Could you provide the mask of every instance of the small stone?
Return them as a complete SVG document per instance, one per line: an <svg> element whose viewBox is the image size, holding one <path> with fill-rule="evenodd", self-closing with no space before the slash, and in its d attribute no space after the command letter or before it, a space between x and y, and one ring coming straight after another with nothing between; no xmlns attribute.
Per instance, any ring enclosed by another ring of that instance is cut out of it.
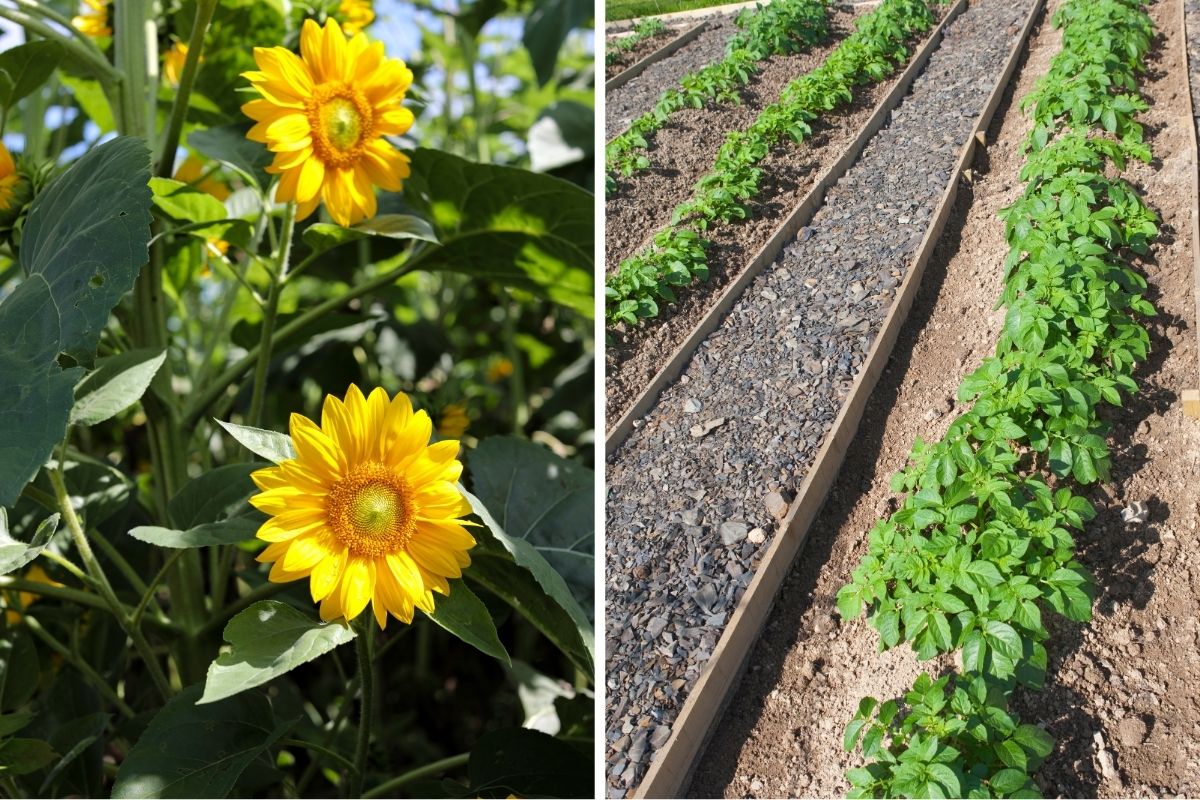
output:
<svg viewBox="0 0 1200 800"><path fill-rule="evenodd" d="M635 736L627 754L629 761L635 764L643 760L645 756L648 737L646 731L641 731Z"/></svg>
<svg viewBox="0 0 1200 800"><path fill-rule="evenodd" d="M789 504L779 492L770 492L764 497L764 502L769 513L777 520L781 520L787 515Z"/></svg>
<svg viewBox="0 0 1200 800"><path fill-rule="evenodd" d="M804 359L803 366L804 370L810 374L816 375L821 373L823 368L822 364L819 360L813 359Z"/></svg>
<svg viewBox="0 0 1200 800"><path fill-rule="evenodd" d="M701 403L693 398L688 398L685 402L683 408L684 413L692 414L697 413L702 409Z"/></svg>
<svg viewBox="0 0 1200 800"><path fill-rule="evenodd" d="M764 543L766 539L766 532L761 528L756 527L747 534L748 541L756 545L760 545Z"/></svg>
<svg viewBox="0 0 1200 800"><path fill-rule="evenodd" d="M734 522L730 521L721 524L719 531L722 541L725 545L730 546L735 544L746 538L749 527L745 522Z"/></svg>
<svg viewBox="0 0 1200 800"><path fill-rule="evenodd" d="M756 779L751 782L750 788L752 793L758 793L762 791L764 787L764 783L760 780Z"/></svg>
<svg viewBox="0 0 1200 800"><path fill-rule="evenodd" d="M689 526L694 526L699 524L699 508L694 508L692 509L687 509L681 513L681 518L684 525Z"/></svg>
<svg viewBox="0 0 1200 800"><path fill-rule="evenodd" d="M1144 523L1148 518L1149 511L1146 505L1139 501L1133 501L1121 511L1122 520L1126 523Z"/></svg>
<svg viewBox="0 0 1200 800"><path fill-rule="evenodd" d="M706 435L716 428L726 423L726 418L717 418L694 426L690 428L690 435L695 438L700 438Z"/></svg>
<svg viewBox="0 0 1200 800"><path fill-rule="evenodd" d="M667 620L663 617L656 617L649 622L646 627L646 631L651 639L657 639L663 632L667 626Z"/></svg>
<svg viewBox="0 0 1200 800"><path fill-rule="evenodd" d="M944 414L939 409L931 408L925 412L923 419L927 422L931 422L941 417Z"/></svg>
<svg viewBox="0 0 1200 800"><path fill-rule="evenodd" d="M716 588L711 584L705 584L702 588L693 595L693 599L700 608L707 614L712 614L711 608L716 602L718 598Z"/></svg>
<svg viewBox="0 0 1200 800"><path fill-rule="evenodd" d="M671 727L666 725L658 725L654 730L649 740L651 747L655 750L659 750L666 744L670 737L671 731Z"/></svg>

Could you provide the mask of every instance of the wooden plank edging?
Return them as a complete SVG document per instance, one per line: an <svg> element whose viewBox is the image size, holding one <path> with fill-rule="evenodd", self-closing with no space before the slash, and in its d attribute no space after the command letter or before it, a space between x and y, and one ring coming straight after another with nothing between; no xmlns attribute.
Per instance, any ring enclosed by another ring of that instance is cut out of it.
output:
<svg viewBox="0 0 1200 800"><path fill-rule="evenodd" d="M1046 0L1035 0L1019 37L992 92L969 135L925 237L842 408L752 580L729 621L705 669L687 697L666 744L654 757L634 796L639 798L680 796L719 717L774 604L775 597L818 512L856 434L865 405L886 364L912 304L925 267L934 250L954 204L960 177L971 161L1002 98L1035 23L1041 17Z"/></svg>
<svg viewBox="0 0 1200 800"><path fill-rule="evenodd" d="M606 456L611 456L624 441L632 430L635 422L651 409L665 387L677 378L700 344L718 325L752 280L777 257L782 248L808 222L822 203L827 189L835 184L858 158L866 144L882 127L890 113L907 93L909 87L941 40L945 27L966 8L967 0L957 0L914 57L891 90L877 104L872 114L839 159L827 170L760 249L739 276L725 288L715 303L671 356L670 360L649 382L635 401L606 434Z"/></svg>
<svg viewBox="0 0 1200 800"><path fill-rule="evenodd" d="M707 27L708 21L704 20L683 33L660 48L652 52L628 68L605 82L605 92L615 90L639 75L651 65L668 57L698 37Z"/></svg>
<svg viewBox="0 0 1200 800"><path fill-rule="evenodd" d="M1188 132L1190 169L1193 201L1190 209L1194 284L1193 289L1197 315L1195 328L1197 336L1197 375L1200 379L1200 149L1197 142L1197 109L1193 108L1191 85L1193 78L1193 67L1189 62L1187 15L1184 0L1176 0L1181 22L1180 48L1182 52L1182 62L1187 79L1185 95L1186 118L1185 122ZM1187 416L1200 418L1200 381L1196 388L1183 391L1183 411Z"/></svg>

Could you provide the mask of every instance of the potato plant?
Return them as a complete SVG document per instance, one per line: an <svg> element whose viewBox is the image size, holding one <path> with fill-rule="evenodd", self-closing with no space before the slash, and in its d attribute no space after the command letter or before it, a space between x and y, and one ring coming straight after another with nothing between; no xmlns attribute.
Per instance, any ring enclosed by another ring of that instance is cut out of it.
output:
<svg viewBox="0 0 1200 800"><path fill-rule="evenodd" d="M1068 0L1053 19L1063 31L1062 48L1022 105L1033 111L1021 199L1000 212L1010 250L1005 265L1005 323L995 353L962 382L957 399L972 403L937 444L918 441L892 489L908 493L900 510L871 530L869 551L837 598L846 619L866 611L884 650L908 641L922 660L958 651L962 670L934 681L923 675L901 704L865 699L845 735L848 751L860 744L869 764L849 772L853 797L1038 797L1030 775L1054 747L1049 735L1007 711L1015 687L1040 688L1047 668L1045 613L1050 610L1081 623L1090 620L1095 581L1074 556L1073 530L1081 530L1096 512L1074 488L1107 479L1111 460L1099 409L1137 391L1132 370L1148 356L1149 336L1137 319L1156 313L1144 296L1146 281L1131 265L1157 235L1157 216L1119 174L1129 156L1149 161L1151 154L1130 112L1146 107L1136 88L1153 30L1139 0Z"/></svg>
<svg viewBox="0 0 1200 800"><path fill-rule="evenodd" d="M522 2L446 12L433 7L340 0L289 3L203 0L89 0L82 4L20 0L0 6L0 15L20 26L23 42L0 54L0 574L0 794L12 797L578 796L593 791L593 198L590 185L591 71L590 4Z"/></svg>

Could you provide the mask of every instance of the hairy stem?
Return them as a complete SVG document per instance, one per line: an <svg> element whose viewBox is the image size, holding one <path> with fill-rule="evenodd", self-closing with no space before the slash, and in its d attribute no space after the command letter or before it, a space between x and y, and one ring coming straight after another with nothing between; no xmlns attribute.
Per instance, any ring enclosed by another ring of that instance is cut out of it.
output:
<svg viewBox="0 0 1200 800"><path fill-rule="evenodd" d="M363 626L355 640L358 659L359 680L361 685L360 696L360 712L358 734L354 763L355 767L349 797L362 797L369 746L374 698L374 669L371 652L375 626L369 619Z"/></svg>
<svg viewBox="0 0 1200 800"><path fill-rule="evenodd" d="M165 700L170 699L172 692L170 685L139 627L132 625L123 605L119 601L91 547L72 505L61 472L61 459L59 465L48 471L65 521L86 568L96 582L101 595L130 638L146 665L156 686Z"/></svg>
<svg viewBox="0 0 1200 800"><path fill-rule="evenodd" d="M295 202L288 202L285 207L281 237L277 260L277 270L273 276L263 320L249 413L249 424L261 427L265 398L266 382L273 349L273 341L277 319L279 299L287 276L295 218L296 207Z"/></svg>

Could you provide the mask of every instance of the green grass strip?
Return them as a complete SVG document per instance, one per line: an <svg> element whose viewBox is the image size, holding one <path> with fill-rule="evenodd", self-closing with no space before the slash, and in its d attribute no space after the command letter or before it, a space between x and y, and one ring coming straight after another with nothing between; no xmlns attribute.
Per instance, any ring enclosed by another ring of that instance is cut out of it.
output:
<svg viewBox="0 0 1200 800"><path fill-rule="evenodd" d="M607 21L617 21L647 16L714 7L728 4L728 0L605 0L605 17Z"/></svg>

